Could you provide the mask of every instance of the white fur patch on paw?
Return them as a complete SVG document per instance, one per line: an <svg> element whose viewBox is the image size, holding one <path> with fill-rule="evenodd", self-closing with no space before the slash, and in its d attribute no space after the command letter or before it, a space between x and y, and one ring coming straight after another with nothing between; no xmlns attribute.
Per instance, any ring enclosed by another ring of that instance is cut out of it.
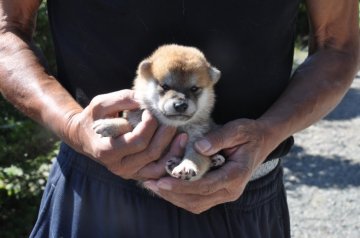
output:
<svg viewBox="0 0 360 238"><path fill-rule="evenodd" d="M220 155L221 154L217 154L211 157L211 167L218 167L224 164L225 163L225 159L224 156Z"/></svg>
<svg viewBox="0 0 360 238"><path fill-rule="evenodd" d="M96 120L93 124L93 129L96 133L101 135L103 137L115 137L119 135L119 125L113 122L113 120L105 119L98 119L100 120Z"/></svg>
<svg viewBox="0 0 360 238"><path fill-rule="evenodd" d="M197 175L199 174L199 169L195 163L194 163L190 160L183 160L181 163L172 170L171 175L176 178L179 178L185 180L193 180L197 179Z"/></svg>

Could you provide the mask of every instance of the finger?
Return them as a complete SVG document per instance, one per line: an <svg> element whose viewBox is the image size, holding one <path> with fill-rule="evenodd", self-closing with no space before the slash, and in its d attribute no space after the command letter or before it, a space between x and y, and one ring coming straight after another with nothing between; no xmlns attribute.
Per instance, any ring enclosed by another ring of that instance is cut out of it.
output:
<svg viewBox="0 0 360 238"><path fill-rule="evenodd" d="M171 203L177 206L194 213L198 214L211 208L219 204L235 200L234 196L230 195L226 189L223 189L209 195L187 194L183 194L175 193L155 187L157 186L153 187L148 182L147 187L149 189L159 196Z"/></svg>
<svg viewBox="0 0 360 238"><path fill-rule="evenodd" d="M109 115L120 112L126 110L131 110L139 108L139 104L135 98L135 94L134 91L125 89L126 90L122 90L106 94L99 95L93 98L90 104L93 108L92 107L93 114L93 118L96 119L103 118Z"/></svg>
<svg viewBox="0 0 360 238"><path fill-rule="evenodd" d="M234 161L230 160L221 167L215 170L209 172L202 178L198 180L189 182L189 181L182 180L170 177L165 177L160 179L156 181L155 186L159 189L167 191L174 193L209 195L223 189L234 190L241 190L246 184L251 174L249 175L248 167L241 163ZM145 186L147 185L145 182Z"/></svg>
<svg viewBox="0 0 360 238"><path fill-rule="evenodd" d="M247 142L247 139L243 132L248 130L244 126L233 121L233 122L229 123L218 129L213 131L208 134L202 139L195 143L195 148L201 153L208 156L215 154L224 149L231 148Z"/></svg>
<svg viewBox="0 0 360 238"><path fill-rule="evenodd" d="M165 167L166 163L170 158L175 157L182 157L185 149L186 144L188 139L186 134L182 133L182 134L177 135L173 142L172 143L169 152L159 160L158 161L154 161L150 163L143 168L139 170L137 174L142 179L140 180L149 179L157 179L161 177L166 174Z"/></svg>
<svg viewBox="0 0 360 238"><path fill-rule="evenodd" d="M228 148L223 150L223 154L227 157L229 157L239 149L239 146L234 146L236 147Z"/></svg>
<svg viewBox="0 0 360 238"><path fill-rule="evenodd" d="M219 190L224 188L224 176L221 175L220 171L214 171L207 173L209 174L200 179L195 181L188 181L175 178L171 177L165 177L161 178L153 185L158 189L174 193L181 194L187 194L208 195L218 191ZM147 187L148 183L144 182L145 186ZM152 181L150 185L153 183ZM211 172L211 177L210 175Z"/></svg>
<svg viewBox="0 0 360 238"><path fill-rule="evenodd" d="M160 126L156 132L147 148L143 151L139 153L129 155L123 158L122 164L127 167L128 170L136 172L147 164L151 163L153 161L158 160L171 142L176 132L176 128L172 127L164 126Z"/></svg>
<svg viewBox="0 0 360 238"><path fill-rule="evenodd" d="M130 132L124 134L116 138L111 138L110 142L114 149L123 151L122 155L123 157L132 154L138 153L146 149L152 138L158 126L156 119L146 110L142 113L142 119L140 123Z"/></svg>

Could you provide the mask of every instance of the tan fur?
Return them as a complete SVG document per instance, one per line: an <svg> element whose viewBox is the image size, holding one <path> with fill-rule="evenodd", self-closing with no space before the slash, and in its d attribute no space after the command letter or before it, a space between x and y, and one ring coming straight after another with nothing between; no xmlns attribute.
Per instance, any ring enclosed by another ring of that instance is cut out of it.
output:
<svg viewBox="0 0 360 238"><path fill-rule="evenodd" d="M145 72L147 77L150 75L157 79L161 81L171 72L177 72L184 75L183 79L186 80L186 77L189 72L197 74L200 77L198 82L200 86L205 87L209 86L212 83L209 80L209 76L207 71L210 65L205 58L202 52L197 49L193 47L187 47L173 44L159 47L150 57L145 60L151 63L150 67ZM138 71L138 74L141 75L141 72Z"/></svg>
<svg viewBox="0 0 360 238"><path fill-rule="evenodd" d="M147 109L157 118L160 123L177 127L179 131L187 133L189 137L189 141L186 147L184 158L174 158L168 161L166 168L169 174L175 177L188 180L195 180L201 178L206 171L213 165L219 165L224 162L224 158L219 155L209 158L198 153L193 146L194 142L199 139L212 128L213 124L210 116L215 100L215 96L213 87L220 77L220 72L207 61L202 52L193 47L189 47L172 44L160 47L149 57L143 60L139 65L133 88L141 104L142 109ZM116 125L120 124L112 121L118 119L105 119L95 123L96 127L96 132L104 136L117 136ZM127 112L127 119L134 127L141 121L141 111ZM198 90L193 90L194 86Z"/></svg>

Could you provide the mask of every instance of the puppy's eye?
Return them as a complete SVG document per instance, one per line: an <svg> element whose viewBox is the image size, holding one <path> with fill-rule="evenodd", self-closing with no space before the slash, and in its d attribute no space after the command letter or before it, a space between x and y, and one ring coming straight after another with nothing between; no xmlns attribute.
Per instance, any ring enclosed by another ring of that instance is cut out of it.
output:
<svg viewBox="0 0 360 238"><path fill-rule="evenodd" d="M200 88L196 86L194 86L190 88L191 92L195 92L194 93L199 91Z"/></svg>
<svg viewBox="0 0 360 238"><path fill-rule="evenodd" d="M168 84L162 84L164 85L160 85L164 91L166 91L170 90L170 86L166 85Z"/></svg>

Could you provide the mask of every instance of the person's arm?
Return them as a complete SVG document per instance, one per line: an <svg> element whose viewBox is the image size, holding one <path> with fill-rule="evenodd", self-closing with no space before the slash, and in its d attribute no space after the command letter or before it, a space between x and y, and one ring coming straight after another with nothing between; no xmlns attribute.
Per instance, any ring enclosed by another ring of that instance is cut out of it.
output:
<svg viewBox="0 0 360 238"><path fill-rule="evenodd" d="M46 71L32 50L35 46L32 37L36 23L36 14L41 1L37 0L0 0L0 89L3 96L17 107L21 111L35 120L48 127L64 140L68 138L66 127L70 127L69 123L74 115L82 111L82 109L54 78L46 73Z"/></svg>
<svg viewBox="0 0 360 238"><path fill-rule="evenodd" d="M284 138L306 128L319 120L329 113L341 100L350 86L359 68L359 32L358 9L358 1L354 0L341 1L315 0L306 0L310 26L309 55L305 61L296 71L288 88L281 97L260 119L267 124L271 131L271 137L278 142Z"/></svg>
<svg viewBox="0 0 360 238"><path fill-rule="evenodd" d="M95 97L87 107L83 109L71 96L54 77L48 74L33 50L35 46L32 38L36 23L36 16L41 0L0 0L0 91L3 96L22 112L48 128L77 151L85 154L103 164L112 172L126 178L137 178L141 179L161 176L166 170L162 167L164 162L158 164L155 160L159 158L176 133L174 128L158 127L155 119L148 113L143 114L143 121L133 130L128 124L121 128L124 134L115 139L101 138L92 129L92 124L94 120L113 115L123 110L129 110L139 107L132 90L123 90Z"/></svg>
<svg viewBox="0 0 360 238"><path fill-rule="evenodd" d="M287 88L278 100L257 120L241 119L229 122L220 129L209 134L206 139L198 142L196 146L199 151L206 155L211 155L225 149L229 156L225 166L210 172L202 179L190 183L170 178L162 178L158 180L151 180L144 182L146 186L165 199L178 206L195 213L200 213L218 204L235 200L241 195L253 172L280 143L291 135L302 130L321 119L335 107L346 93L359 68L359 39L358 0L352 0L340 1L336 0L306 0L311 27L309 56L306 60L297 70Z"/></svg>

